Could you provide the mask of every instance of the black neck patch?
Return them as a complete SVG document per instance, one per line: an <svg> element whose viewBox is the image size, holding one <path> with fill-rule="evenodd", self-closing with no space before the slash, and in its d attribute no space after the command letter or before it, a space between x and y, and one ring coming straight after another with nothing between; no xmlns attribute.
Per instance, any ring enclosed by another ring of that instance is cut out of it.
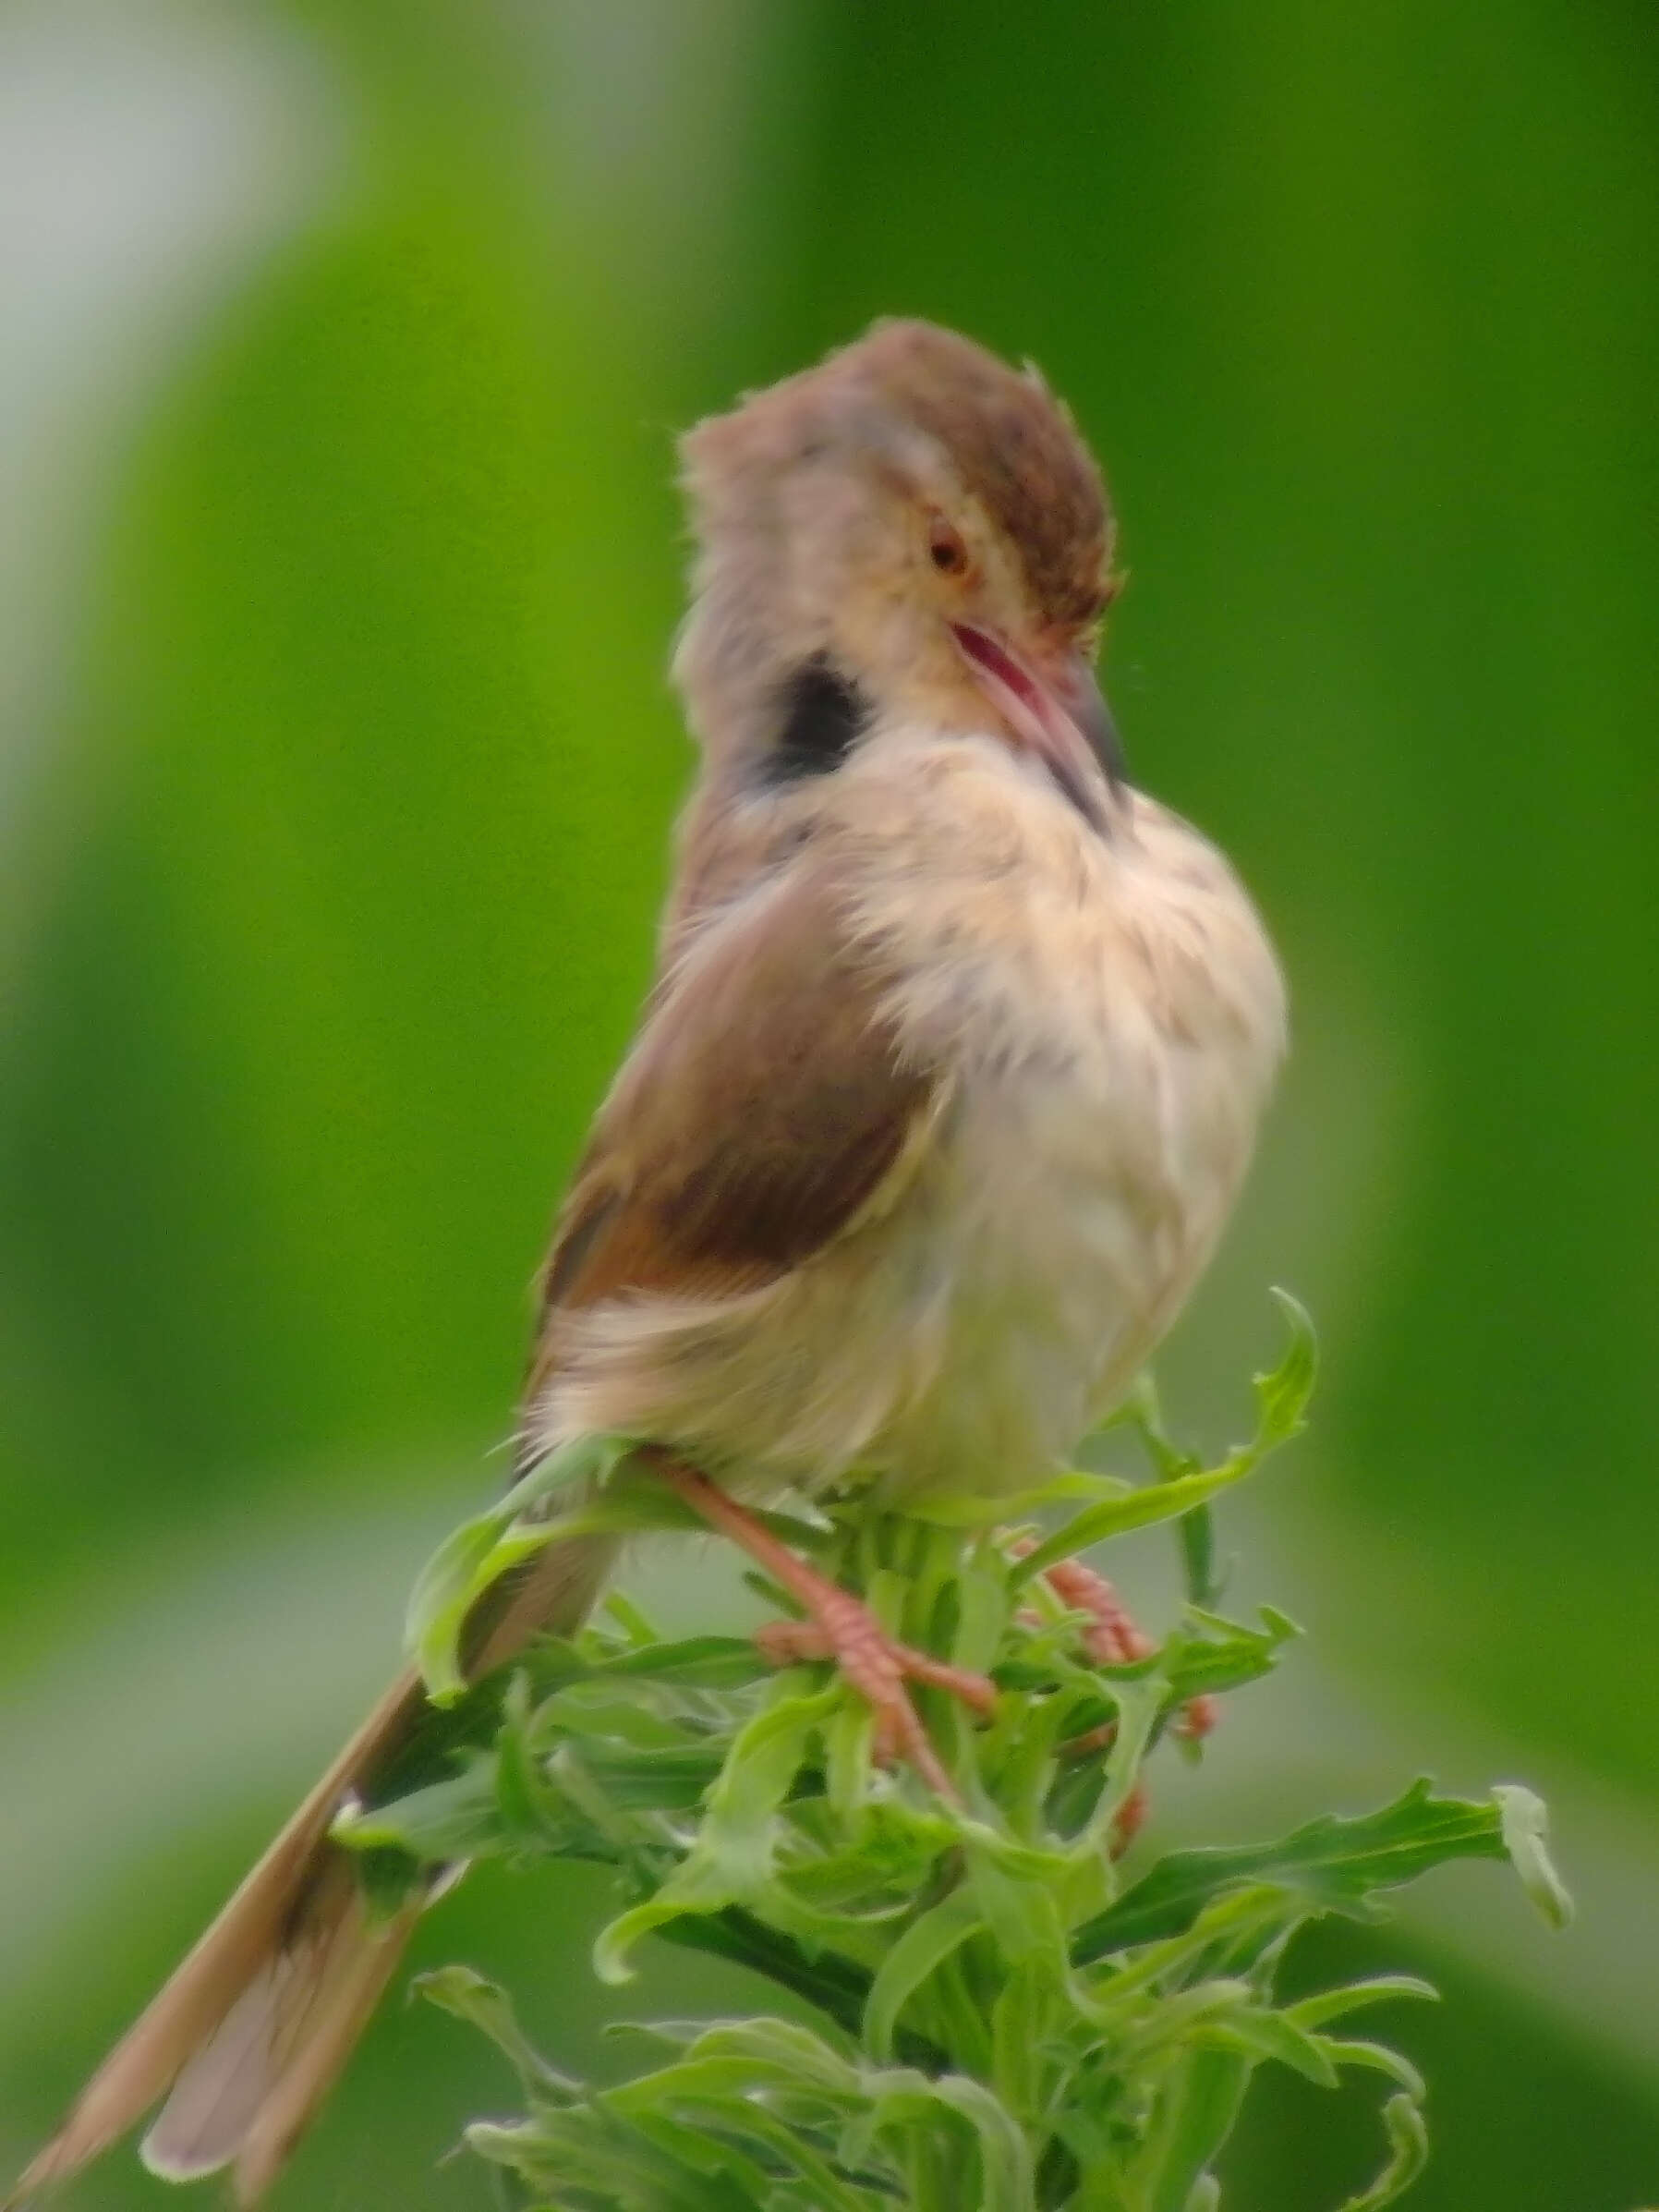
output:
<svg viewBox="0 0 1659 2212"><path fill-rule="evenodd" d="M766 784L778 786L805 777L830 773L840 767L862 734L868 719L868 709L856 686L833 668L822 654L800 665L781 687L778 698L776 735L759 767Z"/></svg>

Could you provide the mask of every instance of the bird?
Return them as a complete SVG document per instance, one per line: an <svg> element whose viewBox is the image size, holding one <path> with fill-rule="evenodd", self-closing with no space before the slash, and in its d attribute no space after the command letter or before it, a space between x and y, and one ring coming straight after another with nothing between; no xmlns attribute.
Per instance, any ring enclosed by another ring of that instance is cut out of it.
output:
<svg viewBox="0 0 1659 2212"><path fill-rule="evenodd" d="M1118 584L1115 513L1091 450L1041 375L935 323L897 318L686 431L679 445L695 553L672 671L701 759L681 820L654 980L636 1034L576 1166L546 1265L515 1440L521 1473L583 1434L625 1436L696 1515L761 1561L803 1609L772 1647L830 1656L875 1709L877 1747L948 1790L904 1685L934 1681L983 1708L992 1686L892 1641L854 1597L791 1551L755 1513L770 1496L856 1484L889 1510L935 1493L1011 1494L1043 1481L1086 1430L1120 1406L1208 1261L1238 1195L1287 1041L1286 985L1258 911L1217 847L1133 784L1093 664ZM141 2151L152 2171L180 2181L229 2167L239 2204L263 2194L343 2068L430 1894L375 1919L331 1828L344 1804L372 1796L430 1711L413 1671L395 1682L87 2087L18 2185L14 2206L78 2170L162 2103ZM554 1542L478 1603L466 1639L472 1678L503 1665L535 1635L575 1630L613 1569L613 1540Z"/></svg>

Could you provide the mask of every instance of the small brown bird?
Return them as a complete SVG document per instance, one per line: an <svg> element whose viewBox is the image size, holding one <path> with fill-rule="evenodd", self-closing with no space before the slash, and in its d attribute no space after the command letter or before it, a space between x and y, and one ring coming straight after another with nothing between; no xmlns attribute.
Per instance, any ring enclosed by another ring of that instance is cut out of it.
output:
<svg viewBox="0 0 1659 2212"><path fill-rule="evenodd" d="M857 1602L776 1544L744 1501L866 1477L887 1497L1026 1489L1120 1400L1208 1259L1238 1190L1284 1041L1283 985L1262 925L1225 860L1193 829L1130 786L1091 665L1112 589L1113 519L1095 463L1042 380L936 326L898 321L688 433L682 449L698 547L675 674L702 750L650 1003L582 1160L553 1244L519 1434L522 1468L583 1430L651 1438L665 1479L788 1584L810 1615L779 1645L831 1653L878 1708L878 1744L947 1787L903 1689L907 1674L985 1702L990 1687L891 1643ZM264 2190L332 2084L394 1970L417 1910L372 1924L330 1824L348 1794L369 1799L424 1710L420 1684L406 1674L354 1737L183 1963L100 2069L19 2186L19 2196L74 2172L166 2097L143 2148L155 2171L178 2180L232 2165L241 2203ZM611 1567L611 1546L593 1539L542 1550L524 1580L482 1602L468 1642L475 1674L585 1616Z"/></svg>

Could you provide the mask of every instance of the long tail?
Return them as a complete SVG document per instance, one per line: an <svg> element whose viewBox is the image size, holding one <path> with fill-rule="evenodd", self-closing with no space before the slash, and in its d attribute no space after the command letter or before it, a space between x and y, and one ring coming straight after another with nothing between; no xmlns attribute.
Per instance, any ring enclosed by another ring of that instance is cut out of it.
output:
<svg viewBox="0 0 1659 2212"><path fill-rule="evenodd" d="M94 2073L57 2133L30 2164L0 2212L17 2212L33 2194L69 2178L132 2128L163 2095L168 2099L142 2144L143 2161L161 2177L182 2182L233 2165L236 2202L251 2206L275 2176L340 2073L397 1963L413 1926L444 1878L391 1919L370 1919L349 1856L327 1832L345 1797L371 1787L430 1714L418 1678L409 1671L395 1683L341 1752L164 1986ZM589 1610L611 1565L613 1547L595 1540L549 1547L476 1639L470 1671L479 1675L504 1662L536 1633L574 1628Z"/></svg>

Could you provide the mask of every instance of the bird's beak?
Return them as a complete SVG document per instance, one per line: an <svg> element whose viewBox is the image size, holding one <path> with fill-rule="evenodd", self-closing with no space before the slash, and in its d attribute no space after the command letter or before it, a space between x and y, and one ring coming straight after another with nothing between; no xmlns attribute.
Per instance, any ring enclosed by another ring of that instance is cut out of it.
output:
<svg viewBox="0 0 1659 2212"><path fill-rule="evenodd" d="M1098 803L1089 803L1086 761L1094 761L1115 794L1127 773L1120 738L1090 662L1075 650L1026 658L975 626L953 624L953 633L979 687L1022 742L1033 748L1085 813L1098 814Z"/></svg>

